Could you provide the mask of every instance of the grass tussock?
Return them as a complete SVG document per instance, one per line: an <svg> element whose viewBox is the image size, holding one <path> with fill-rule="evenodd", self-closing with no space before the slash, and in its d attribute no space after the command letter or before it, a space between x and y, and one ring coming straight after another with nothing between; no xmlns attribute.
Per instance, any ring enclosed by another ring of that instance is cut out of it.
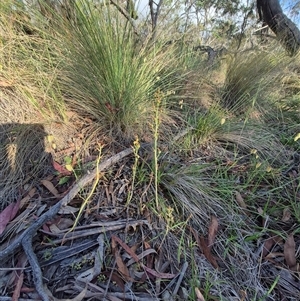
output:
<svg viewBox="0 0 300 301"><path fill-rule="evenodd" d="M166 93L175 87L175 82L165 81L176 71L176 58L171 48L167 50L147 40L141 44L132 27L120 13L111 6L100 5L95 8L86 1L77 1L74 5L74 22L67 22L58 15L56 20L60 26L57 32L57 42L65 46L65 63L61 71L60 80L69 105L81 114L90 116L99 123L99 127L115 138L131 139L136 135L143 135L148 132L154 116L155 104L154 94L158 91Z"/></svg>
<svg viewBox="0 0 300 301"><path fill-rule="evenodd" d="M262 114L268 110L272 100L268 99L268 95L276 80L280 73L279 72L286 63L286 60L282 53L274 52L256 51L258 52L245 53L241 53L232 58L228 66L224 85L221 98L221 103L234 114L239 113L250 113L257 112Z"/></svg>

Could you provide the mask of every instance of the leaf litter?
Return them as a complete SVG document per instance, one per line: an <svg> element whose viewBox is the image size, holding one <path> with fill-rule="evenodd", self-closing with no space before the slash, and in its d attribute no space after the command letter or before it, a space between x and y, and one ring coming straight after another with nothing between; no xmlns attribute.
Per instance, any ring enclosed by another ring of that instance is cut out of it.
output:
<svg viewBox="0 0 300 301"><path fill-rule="evenodd" d="M110 300L122 300L128 293L128 289L135 291L135 287L141 287L152 281L163 280L163 289L169 281L177 277L179 270L174 273L157 270L153 265L160 239L155 243L143 242L144 235L150 238L152 229L148 221L144 220L133 219L126 214L120 206L119 212L115 202L125 202L128 187L127 180L122 181L118 179L114 181L104 182L100 186L105 188L107 184L110 188L110 196L108 200L105 193L94 197L90 204L90 214L86 220L82 217L79 224L72 232L68 233L76 216L76 197L70 204L59 211L58 218L45 224L35 236L37 257L43 272L43 276L47 281L44 291L52 300L82 300L83 296L82 291L86 290L85 296L105 296ZM43 206L43 212L49 206L53 205L64 192L56 190L56 177L49 177L40 181L45 189L30 194L25 201L30 204L35 198L51 200ZM31 270L27 268L16 284L13 292L9 287L5 286L7 293L12 292L14 297L21 296L33 299L37 297L37 293L34 289L34 284L30 276ZM145 290L139 289L134 293L139 300L154 300L153 296L160 293L159 291L150 293ZM2 214L10 217L7 223L14 224L11 213L16 210L11 206ZM105 221L97 221L100 212L106 213ZM79 297L66 299L62 297L75 295ZM59 283L55 280L60 276L63 280ZM35 209L36 213L42 204L41 202ZM60 287L69 287L61 292ZM114 206L117 210L110 210ZM28 290L24 287L33 288ZM121 174L118 168L117 173ZM120 167L124 169L124 164ZM128 242L128 237L132 237Z"/></svg>

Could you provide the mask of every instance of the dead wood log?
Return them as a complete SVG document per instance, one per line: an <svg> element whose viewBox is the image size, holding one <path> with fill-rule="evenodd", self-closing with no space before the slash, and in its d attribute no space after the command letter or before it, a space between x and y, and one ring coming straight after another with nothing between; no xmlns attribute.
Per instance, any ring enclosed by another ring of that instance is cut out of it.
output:
<svg viewBox="0 0 300 301"><path fill-rule="evenodd" d="M270 27L270 28L275 34L278 39L282 44L290 55L293 56L299 51L300 47L300 32L297 26L284 14L280 5L279 0L257 0L257 8L260 20Z"/></svg>

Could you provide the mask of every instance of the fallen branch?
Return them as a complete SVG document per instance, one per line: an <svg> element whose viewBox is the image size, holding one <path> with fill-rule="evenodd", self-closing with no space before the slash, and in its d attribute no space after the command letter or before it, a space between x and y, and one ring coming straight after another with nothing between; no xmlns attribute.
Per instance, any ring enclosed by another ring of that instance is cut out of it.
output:
<svg viewBox="0 0 300 301"><path fill-rule="evenodd" d="M61 208L65 207L80 191L83 188L88 184L93 181L97 174L97 172L101 172L108 168L133 152L133 148L128 148L123 151L111 157L107 160L101 164L91 172L82 177L74 186L65 197L56 204L46 212L42 215L17 238L12 244L2 251L0 253L0 262L5 262L8 258L11 255L21 246L22 246L28 258L34 277L34 281L37 291L44 301L48 301L50 299L42 286L42 273L36 256L32 247L32 241L34 236L38 230L44 224L48 221L54 218Z"/></svg>

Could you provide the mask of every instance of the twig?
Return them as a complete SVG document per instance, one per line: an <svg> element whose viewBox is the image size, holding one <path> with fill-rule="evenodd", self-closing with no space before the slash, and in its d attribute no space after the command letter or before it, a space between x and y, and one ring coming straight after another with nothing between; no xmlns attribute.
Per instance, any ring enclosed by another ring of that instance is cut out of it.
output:
<svg viewBox="0 0 300 301"><path fill-rule="evenodd" d="M42 282L42 273L36 256L34 253L32 246L32 241L33 237L41 226L46 222L52 219L59 211L63 207L67 206L70 201L78 194L78 192L95 178L98 172L102 172L103 171L117 162L123 158L129 155L133 152L132 148L128 148L123 151L111 157L107 160L101 164L91 172L79 180L64 198L55 205L41 216L26 230L8 247L4 251L0 252L0 262L6 261L8 257L14 253L14 251L22 245L23 248L28 258L30 264L32 268L33 276L35 274L34 281L37 291L44 301L48 301L49 298L43 287Z"/></svg>
<svg viewBox="0 0 300 301"><path fill-rule="evenodd" d="M48 232L43 232L45 233L52 236L59 236L59 238L54 240L51 240L51 243L45 243L46 246L54 244L60 244L62 241L65 242L69 240L72 240L97 234L106 232L119 230L125 228L129 226L135 227L135 226L143 224L147 224L149 226L146 220L138 220L130 221L126 220L123 222L124 221L113 222L116 224L112 226L112 222L105 223L101 223L104 224L100 226L101 222L97 227L92 227L92 229L88 229L88 227L84 230L75 231L66 235L61 235L60 233L56 234L48 234Z"/></svg>
<svg viewBox="0 0 300 301"><path fill-rule="evenodd" d="M115 1L114 0L110 0L110 3L115 6L120 13L128 20L132 27L134 32L138 37L139 35L139 33L134 22L128 12Z"/></svg>
<svg viewBox="0 0 300 301"><path fill-rule="evenodd" d="M42 299L44 301L50 301L49 297L45 290L44 290L42 278L43 278L41 269L36 255L34 252L32 245L32 238L31 236L29 237L25 237L22 241L22 245L26 255L27 255L28 260L33 272L33 278L36 290Z"/></svg>
<svg viewBox="0 0 300 301"><path fill-rule="evenodd" d="M181 270L180 275L177 282L175 289L174 287L173 296L175 297L177 294L179 289L184 276L186 271L188 267L188 263L186 262L185 262Z"/></svg>

